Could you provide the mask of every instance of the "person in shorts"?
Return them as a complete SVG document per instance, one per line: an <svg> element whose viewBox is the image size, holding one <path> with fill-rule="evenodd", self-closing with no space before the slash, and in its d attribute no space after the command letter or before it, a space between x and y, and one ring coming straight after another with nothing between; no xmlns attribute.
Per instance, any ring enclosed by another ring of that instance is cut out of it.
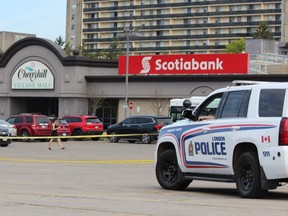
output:
<svg viewBox="0 0 288 216"><path fill-rule="evenodd" d="M58 138L57 139L57 141L61 149L62 150L66 148L64 147L63 146L61 142L61 139L58 137L56 136L58 136L57 130L58 128L57 124L58 120L58 119L59 118L55 117L52 124L52 131L51 136L54 136ZM54 139L55 138L51 138L48 144L48 150L52 150L51 147L52 143Z"/></svg>

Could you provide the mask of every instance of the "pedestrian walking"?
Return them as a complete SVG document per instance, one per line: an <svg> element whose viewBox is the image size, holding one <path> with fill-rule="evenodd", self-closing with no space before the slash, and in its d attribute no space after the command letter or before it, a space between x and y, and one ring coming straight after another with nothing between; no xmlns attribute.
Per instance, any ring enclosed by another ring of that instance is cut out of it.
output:
<svg viewBox="0 0 288 216"><path fill-rule="evenodd" d="M58 137L57 137L58 135L57 131L58 127L57 125L58 121L58 119L59 118L55 117L52 124L52 131L51 136L56 136L57 138L57 141L61 149L62 150L66 148L64 147L63 146L61 142L61 139ZM52 150L51 147L52 143L54 139L55 138L51 138L48 144L48 150Z"/></svg>

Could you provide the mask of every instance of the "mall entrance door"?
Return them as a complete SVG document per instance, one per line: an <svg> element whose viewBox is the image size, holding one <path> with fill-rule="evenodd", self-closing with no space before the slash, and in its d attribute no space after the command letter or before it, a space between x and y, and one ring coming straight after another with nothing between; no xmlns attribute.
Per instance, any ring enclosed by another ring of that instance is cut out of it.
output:
<svg viewBox="0 0 288 216"><path fill-rule="evenodd" d="M101 120L104 125L104 129L107 129L109 125L114 124L116 123L117 119L118 101L117 99L106 99L102 102L102 106L101 107L97 109L96 114L97 117Z"/></svg>

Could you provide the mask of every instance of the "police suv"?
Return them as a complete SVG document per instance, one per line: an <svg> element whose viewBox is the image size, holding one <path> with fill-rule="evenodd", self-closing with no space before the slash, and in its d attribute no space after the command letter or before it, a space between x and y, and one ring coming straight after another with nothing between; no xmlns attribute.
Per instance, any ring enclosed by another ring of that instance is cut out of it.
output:
<svg viewBox="0 0 288 216"><path fill-rule="evenodd" d="M214 91L197 107L193 110L187 108L188 104L183 103L186 108L182 114L185 119L168 126L163 127L160 132L157 143L155 155L156 165L155 169L158 182L164 189L175 190L185 190L193 180L204 180L224 182L236 182L238 193L245 198L254 198L263 196L269 190L285 184L288 180L288 83L278 83L244 82L245 85L231 86Z"/></svg>

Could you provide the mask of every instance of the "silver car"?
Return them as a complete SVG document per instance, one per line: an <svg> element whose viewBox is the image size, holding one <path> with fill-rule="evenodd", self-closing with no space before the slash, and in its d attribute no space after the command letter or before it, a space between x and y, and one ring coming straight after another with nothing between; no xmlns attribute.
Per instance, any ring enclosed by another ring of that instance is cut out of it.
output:
<svg viewBox="0 0 288 216"><path fill-rule="evenodd" d="M15 125L11 124L4 120L1 120L0 118L0 127L5 128L9 130L10 136L17 136L17 129Z"/></svg>

